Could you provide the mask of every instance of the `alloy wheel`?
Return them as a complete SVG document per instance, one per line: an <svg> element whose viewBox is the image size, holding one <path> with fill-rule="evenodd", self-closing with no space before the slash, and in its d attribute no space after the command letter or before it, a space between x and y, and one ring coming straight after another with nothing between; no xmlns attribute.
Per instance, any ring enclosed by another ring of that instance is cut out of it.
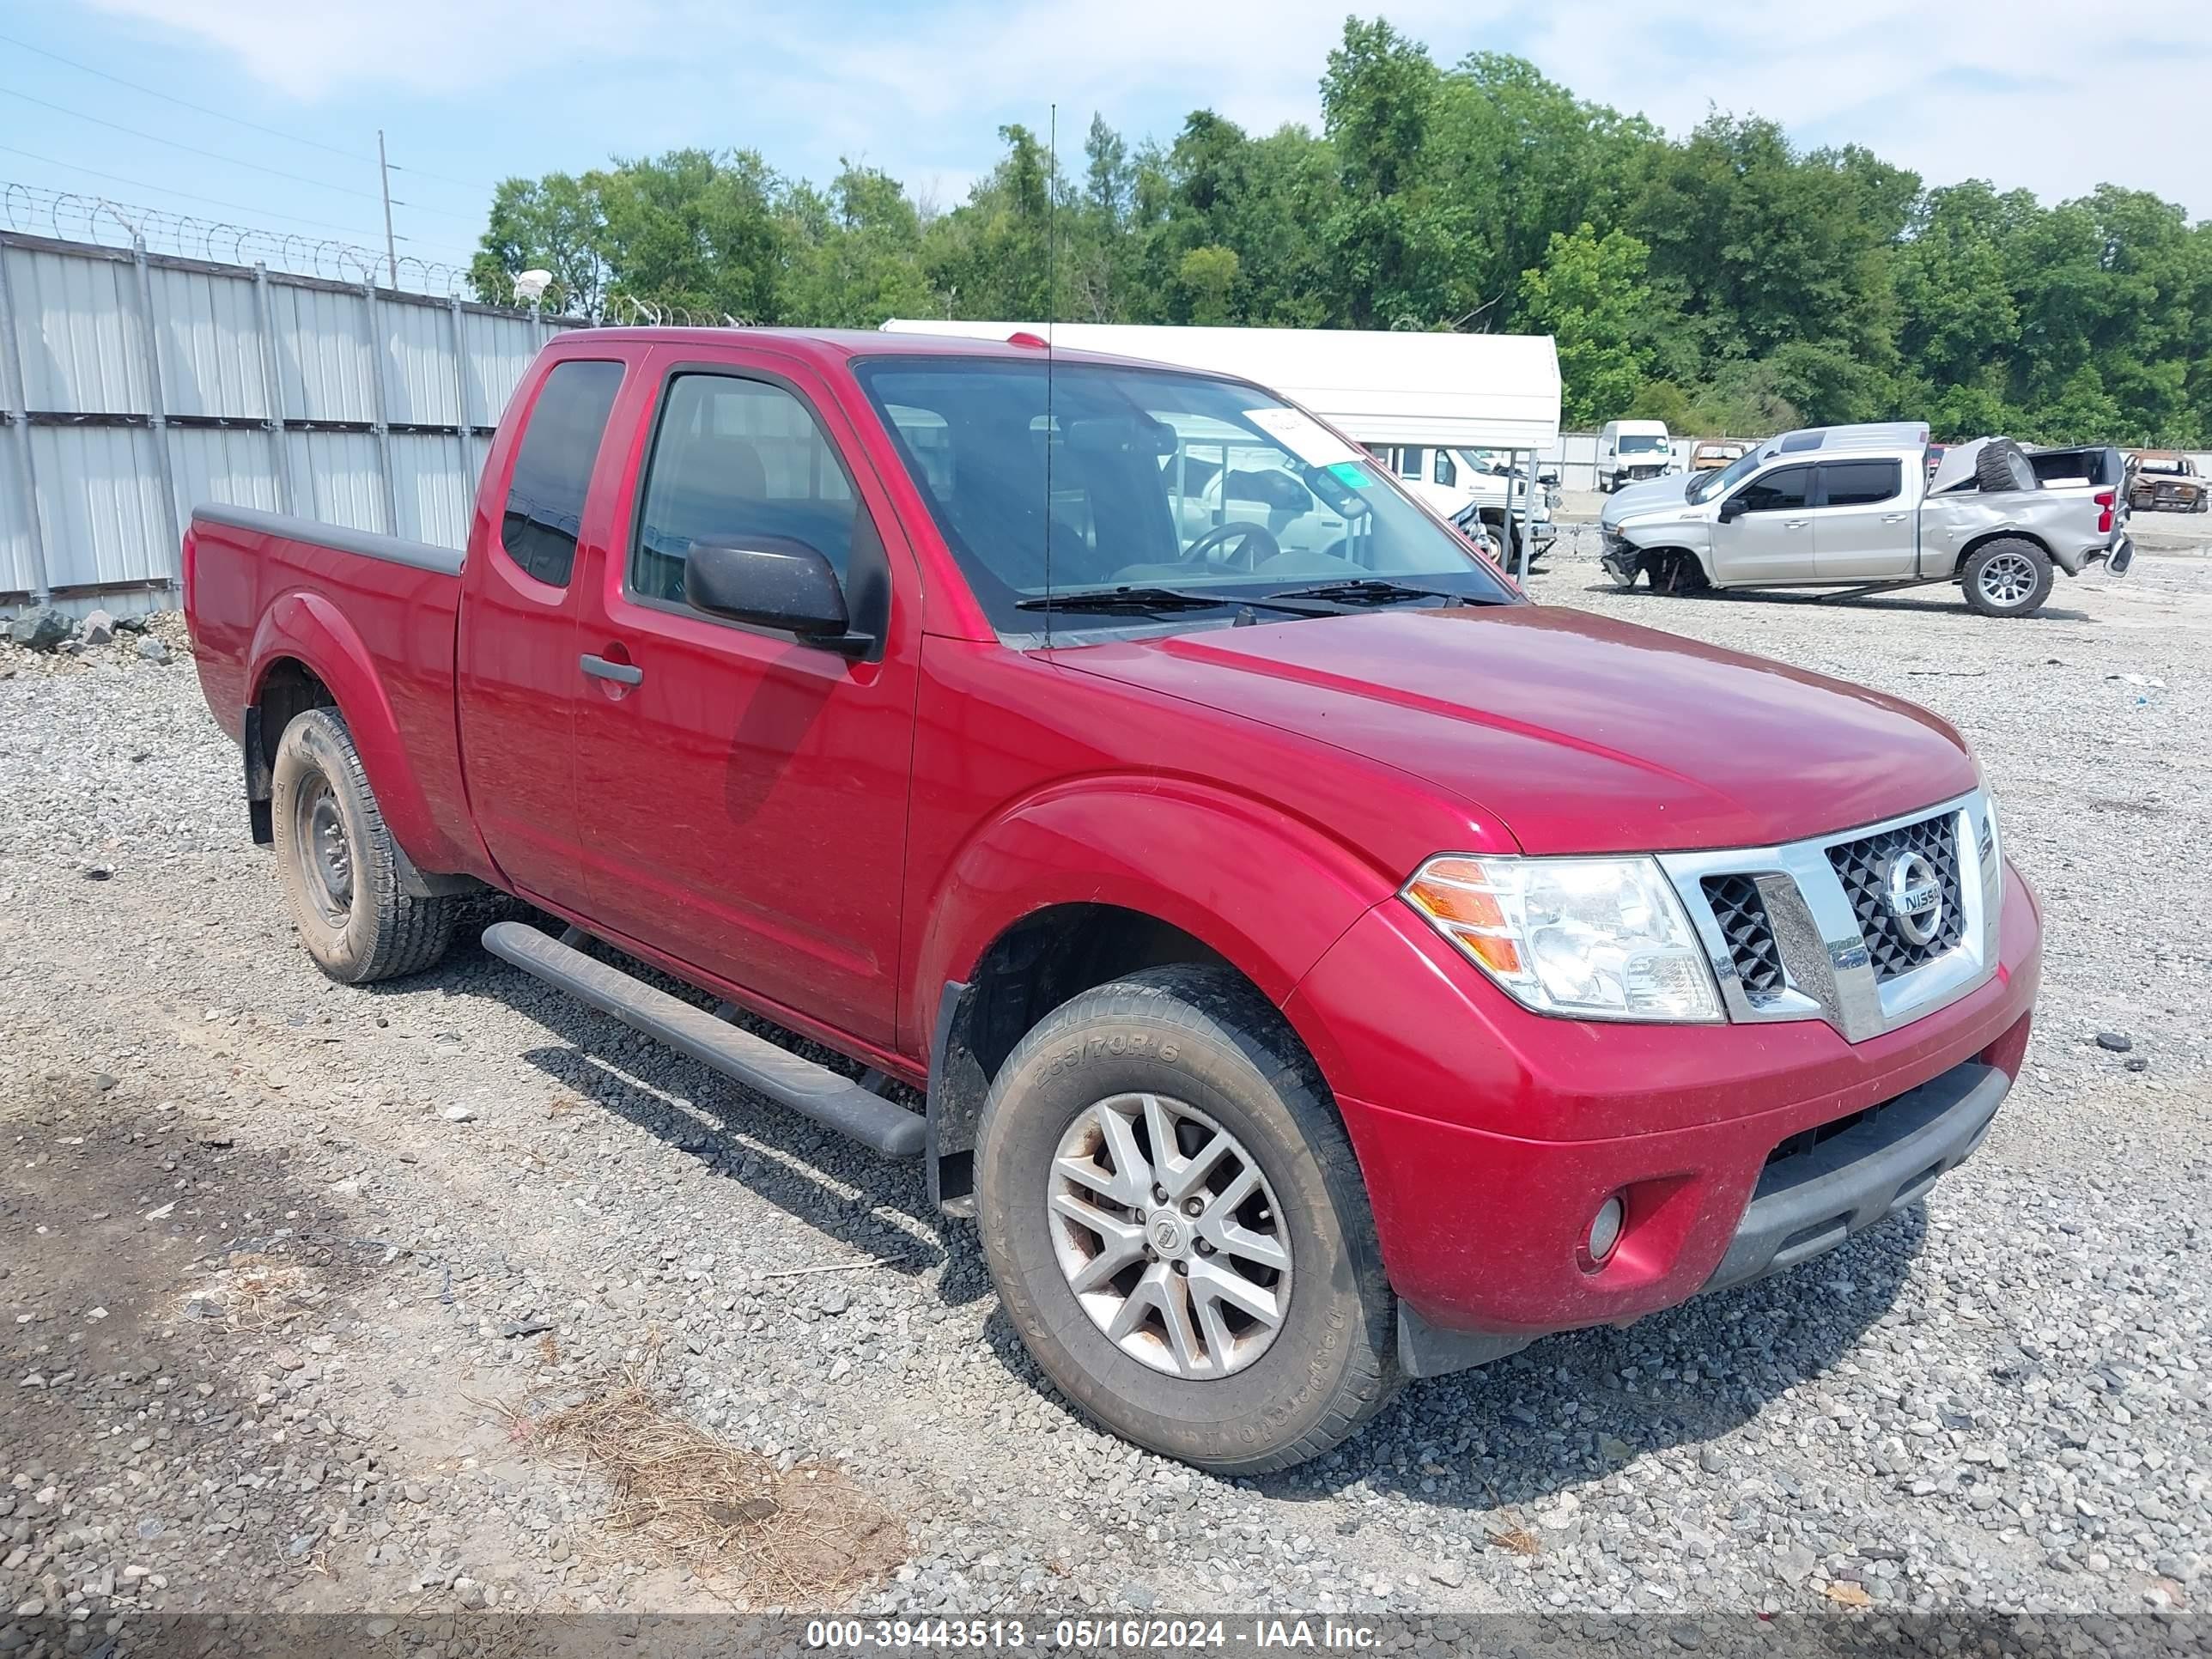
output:
<svg viewBox="0 0 2212 1659"><path fill-rule="evenodd" d="M1097 1328L1125 1352L1161 1372L1193 1380L1225 1376L1254 1364L1283 1328L1291 1288L1291 1248L1272 1187L1243 1144L1208 1115L1179 1099L1152 1093L1128 1093L1102 1099L1080 1113L1062 1136L1051 1166L1047 1197L1055 1257L1076 1298Z"/></svg>
<svg viewBox="0 0 2212 1659"><path fill-rule="evenodd" d="M2037 584L2037 574L2032 562L2024 556L2010 552L1997 554L1981 567L1977 581L1982 594L1993 606L2010 609L2027 601L2033 594Z"/></svg>

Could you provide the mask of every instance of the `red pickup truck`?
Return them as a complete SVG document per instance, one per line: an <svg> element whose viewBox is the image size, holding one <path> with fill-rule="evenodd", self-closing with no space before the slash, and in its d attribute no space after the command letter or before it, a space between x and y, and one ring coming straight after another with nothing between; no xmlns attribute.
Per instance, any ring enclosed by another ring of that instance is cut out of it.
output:
<svg viewBox="0 0 2212 1659"><path fill-rule="evenodd" d="M1534 604L1324 424L1259 387L1222 377L1007 344L890 335L614 329L562 336L529 370L489 452L466 554L224 506L196 512L183 556L186 599L206 698L242 750L246 800L310 955L348 983L430 969L474 893L500 889L568 925L495 921L483 938L494 953L887 1157L921 1157L939 1210L974 1217L1006 1315L1066 1397L1132 1441L1227 1473L1278 1469L1335 1445L1412 1377L1485 1362L1547 1333L1635 1317L1800 1262L1914 1200L1978 1143L2023 1060L2039 973L2039 923L1970 752L1942 720L1891 697L1644 629ZM833 1070L718 1017L740 1007L850 1059ZM923 1112L886 1097L886 1079L926 1091Z"/></svg>

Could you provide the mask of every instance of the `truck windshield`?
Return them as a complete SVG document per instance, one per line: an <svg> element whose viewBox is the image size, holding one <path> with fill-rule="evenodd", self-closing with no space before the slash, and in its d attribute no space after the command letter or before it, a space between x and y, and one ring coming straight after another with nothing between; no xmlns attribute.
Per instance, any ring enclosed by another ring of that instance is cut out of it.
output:
<svg viewBox="0 0 2212 1659"><path fill-rule="evenodd" d="M1756 469L1760 461L1760 452L1754 450L1744 453L1724 468L1698 474L1686 489L1686 499L1692 504L1700 504L1723 491L1729 489Z"/></svg>
<svg viewBox="0 0 2212 1659"><path fill-rule="evenodd" d="M1384 468L1300 411L1249 385L1180 373L1092 364L1054 364L1048 415L1043 362L902 356L855 364L857 376L891 433L937 526L995 626L1012 634L1040 629L1039 599L1127 586L1218 597L1218 617L1188 603L1160 617L1164 625L1201 626L1276 592L1333 582L1399 583L1411 602L1440 593L1486 603L1510 599L1511 592L1467 543L1401 495ZM1053 609L1053 632L1129 627L1127 611Z"/></svg>
<svg viewBox="0 0 2212 1659"><path fill-rule="evenodd" d="M1654 453L1667 446L1665 440L1659 436L1649 434L1622 434L1618 441L1618 452L1624 454L1632 453Z"/></svg>

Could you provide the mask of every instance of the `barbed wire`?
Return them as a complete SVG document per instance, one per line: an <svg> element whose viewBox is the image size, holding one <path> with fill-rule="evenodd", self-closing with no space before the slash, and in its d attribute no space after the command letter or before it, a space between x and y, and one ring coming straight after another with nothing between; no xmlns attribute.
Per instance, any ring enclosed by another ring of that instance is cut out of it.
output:
<svg viewBox="0 0 2212 1659"><path fill-rule="evenodd" d="M21 234L125 248L142 244L147 251L238 266L259 264L286 272L352 283L388 284L392 273L383 252L339 239L280 232L122 203L96 193L60 191L0 181L0 226ZM752 326L750 320L730 313L637 296L618 290L603 295L596 315L585 319L600 325L734 328ZM403 254L398 260L398 290L447 299L477 297L466 267Z"/></svg>
<svg viewBox="0 0 2212 1659"><path fill-rule="evenodd" d="M6 181L0 184L0 222L16 232L124 248L141 242L148 251L243 266L259 264L285 272L354 283L389 283L393 274L384 253L335 238L283 233L136 205L89 192L62 191ZM443 298L474 297L465 266L404 254L396 261L399 290Z"/></svg>

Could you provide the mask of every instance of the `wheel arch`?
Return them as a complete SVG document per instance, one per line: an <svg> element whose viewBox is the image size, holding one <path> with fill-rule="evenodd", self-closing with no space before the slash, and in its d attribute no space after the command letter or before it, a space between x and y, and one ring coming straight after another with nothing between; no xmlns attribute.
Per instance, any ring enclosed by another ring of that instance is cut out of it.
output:
<svg viewBox="0 0 2212 1659"><path fill-rule="evenodd" d="M328 706L344 720L387 828L412 871L465 870L473 866L465 850L451 845L418 779L374 659L358 631L334 603L324 595L296 590L277 597L264 611L247 653L246 701L242 740L248 802L257 842L267 836L268 773L286 725L303 709Z"/></svg>
<svg viewBox="0 0 2212 1659"><path fill-rule="evenodd" d="M928 1034L932 1181L941 1202L963 1194L975 1125L997 1069L1025 1031L1073 995L1142 968L1191 961L1235 973L1280 1013L1300 980L1358 917L1395 889L1393 878L1320 828L1210 785L1155 776L1077 780L1021 803L981 830L935 879L921 878L917 890L937 896L909 971L906 1030ZM1284 1024L1310 1055L1313 1049L1286 1014Z"/></svg>
<svg viewBox="0 0 2212 1659"><path fill-rule="evenodd" d="M1978 532L1962 545L1954 565L1952 575L1954 580L1962 576L1966 562L1977 551L1991 542L2000 540L2019 540L2029 543L2057 563L2057 556L2047 540L2033 532L2015 526L2000 526Z"/></svg>

